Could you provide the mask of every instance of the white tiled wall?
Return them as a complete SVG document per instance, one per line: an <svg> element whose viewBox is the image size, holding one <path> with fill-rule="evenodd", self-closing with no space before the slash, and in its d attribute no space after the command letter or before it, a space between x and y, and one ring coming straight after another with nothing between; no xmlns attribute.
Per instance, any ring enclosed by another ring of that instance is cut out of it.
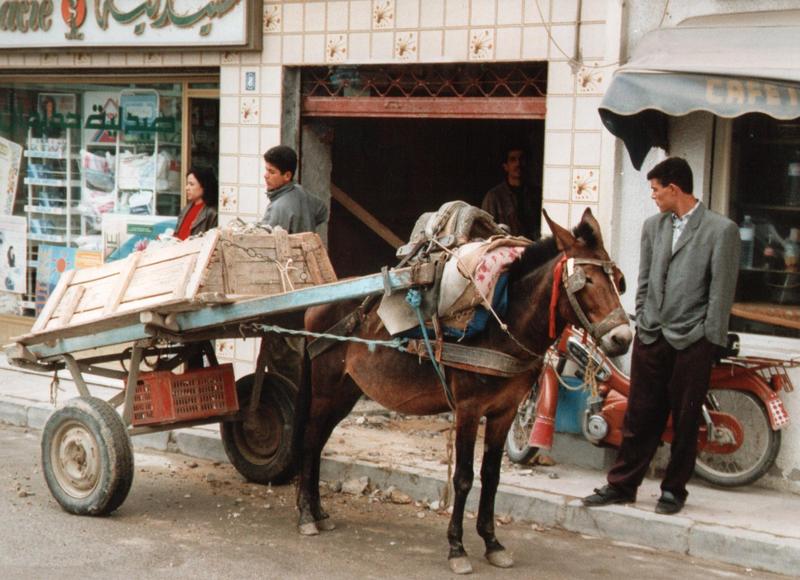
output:
<svg viewBox="0 0 800 580"><path fill-rule="evenodd" d="M601 165L613 172L613 160L601 159L602 128L596 110L613 68L605 68L610 0L585 0L581 1L580 53L584 66L572 67L578 0L370 0L288 1L264 0L263 48L260 53L219 52L150 54L130 53L0 54L0 67L105 67L214 66L220 68L221 124L220 178L221 194L220 222L224 224L236 217L251 221L259 218L265 208L261 153L280 140L282 66L306 64L501 61L531 60L548 61L548 86L543 183L544 208L560 223L575 223L588 205L596 213L613 202L611 192L599 191ZM236 358L240 363L253 360L253 341L218 341L217 350L226 359ZM248 73L255 74L255 90L247 90Z"/></svg>

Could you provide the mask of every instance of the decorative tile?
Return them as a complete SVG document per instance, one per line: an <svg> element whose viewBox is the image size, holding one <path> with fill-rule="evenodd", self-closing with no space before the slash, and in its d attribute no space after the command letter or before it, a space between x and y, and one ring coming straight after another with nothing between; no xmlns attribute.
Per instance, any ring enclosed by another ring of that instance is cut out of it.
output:
<svg viewBox="0 0 800 580"><path fill-rule="evenodd" d="M346 31L348 28L348 3L345 1L337 1L328 3L327 12L327 31Z"/></svg>
<svg viewBox="0 0 800 580"><path fill-rule="evenodd" d="M215 341L215 345L216 355L219 357L229 358L233 359L235 351L234 343L234 339L218 339Z"/></svg>
<svg viewBox="0 0 800 580"><path fill-rule="evenodd" d="M395 0L395 7L396 13L395 24L397 28L415 28L419 26L420 17L419 10L420 8L418 0Z"/></svg>
<svg viewBox="0 0 800 580"><path fill-rule="evenodd" d="M469 53L470 60L488 60L493 58L495 45L494 38L494 29L484 29L480 30L474 30L470 32Z"/></svg>
<svg viewBox="0 0 800 580"><path fill-rule="evenodd" d="M238 194L236 186L220 186L219 207L220 213L236 213L238 209Z"/></svg>
<svg viewBox="0 0 800 580"><path fill-rule="evenodd" d="M599 177L599 168L579 168L573 170L573 175L571 192L572 202L578 202L597 203L598 199Z"/></svg>
<svg viewBox="0 0 800 580"><path fill-rule="evenodd" d="M326 62L344 62L347 58L347 37L343 34L338 34L336 35L328 35L326 43L325 56Z"/></svg>
<svg viewBox="0 0 800 580"><path fill-rule="evenodd" d="M235 64L240 62L240 55L238 52L230 51L224 51L221 55L221 64Z"/></svg>
<svg viewBox="0 0 800 580"><path fill-rule="evenodd" d="M75 65L84 66L91 64L91 54L84 52L74 53L73 61Z"/></svg>
<svg viewBox="0 0 800 580"><path fill-rule="evenodd" d="M408 32L404 33L397 33L395 39L394 55L396 60L407 61L412 61L416 60L418 55L417 46L417 36L416 32Z"/></svg>
<svg viewBox="0 0 800 580"><path fill-rule="evenodd" d="M375 29L384 29L391 28L394 24L395 9L394 4L394 0L373 0L372 19L372 27Z"/></svg>
<svg viewBox="0 0 800 580"><path fill-rule="evenodd" d="M577 92L581 94L598 94L602 93L605 73L603 69L589 68L584 66L577 72Z"/></svg>
<svg viewBox="0 0 800 580"><path fill-rule="evenodd" d="M254 93L258 91L258 74L256 69L243 69L241 72L241 93Z"/></svg>
<svg viewBox="0 0 800 580"><path fill-rule="evenodd" d="M259 101L257 97L242 97L240 100L240 123L245 124L257 124L259 121Z"/></svg>
<svg viewBox="0 0 800 580"><path fill-rule="evenodd" d="M281 12L282 6L278 4L269 4L264 6L264 11L263 32L266 34L280 32L282 21Z"/></svg>
<svg viewBox="0 0 800 580"><path fill-rule="evenodd" d="M158 53L151 53L149 52L144 54L144 65L160 65L162 62L162 56Z"/></svg>

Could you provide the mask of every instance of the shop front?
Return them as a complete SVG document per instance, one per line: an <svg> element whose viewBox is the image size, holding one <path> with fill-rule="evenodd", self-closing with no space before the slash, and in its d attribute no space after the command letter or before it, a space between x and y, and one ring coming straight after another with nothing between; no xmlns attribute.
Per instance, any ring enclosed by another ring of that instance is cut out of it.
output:
<svg viewBox="0 0 800 580"><path fill-rule="evenodd" d="M618 177L620 223L638 223L656 208L641 209L647 196L646 171L668 154L686 157L695 172L695 192L707 206L740 224L741 263L728 266L740 271L730 329L739 335L743 354L789 359L800 353L800 203L800 74L789 65L799 56L796 41L800 26L800 10L778 11L700 16L687 18L675 26L654 29L639 39L627 63L617 71L598 109L605 128L624 142L627 154ZM784 433L784 445L775 468L766 479L775 486L799 491L796 478L800 461L800 440L790 429ZM781 393L790 415L798 416L800 407L794 393ZM619 244L637 244L638 230L631 228L618 237ZM639 255L631 251L621 258L627 272L635 269ZM798 384L800 373L791 371L792 380ZM629 164L638 171L624 171Z"/></svg>
<svg viewBox="0 0 800 580"><path fill-rule="evenodd" d="M193 167L210 167L218 173L219 149L219 64L222 53L259 50L261 38L250 22L260 25L261 9L257 2L187 3L176 13L173 3L155 4L156 9L122 13L110 2L103 11L87 14L87 2L77 1L74 12L54 10L51 2L20 3L9 0L0 3L0 57L6 61L0 80L0 267L0 340L27 332L63 271L123 258L158 237L172 234L183 203L186 172Z"/></svg>

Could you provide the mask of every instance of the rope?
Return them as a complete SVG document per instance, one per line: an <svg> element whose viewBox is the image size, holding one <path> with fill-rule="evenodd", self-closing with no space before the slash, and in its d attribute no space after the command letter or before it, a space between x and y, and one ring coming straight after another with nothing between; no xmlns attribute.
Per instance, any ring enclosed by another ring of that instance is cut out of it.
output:
<svg viewBox="0 0 800 580"><path fill-rule="evenodd" d="M375 347L379 346L396 349L402 352L407 352L405 345L408 339L401 338L397 338L390 340L380 340L366 339L350 336L343 336L325 333L319 333L310 331L291 329L275 325L258 323L247 323L239 325L242 333L248 328L258 332L269 332L334 340L342 342L353 342L367 345L369 352L375 352Z"/></svg>
<svg viewBox="0 0 800 580"><path fill-rule="evenodd" d="M422 299L419 290L413 288L408 291L406 297L406 301L414 310L417 316L426 350L436 373L442 385L448 405L451 410L455 411L455 404L452 393L445 380L444 372L441 367L437 362L432 349L420 307Z"/></svg>
<svg viewBox="0 0 800 580"><path fill-rule="evenodd" d="M58 371L54 371L53 377L50 384L50 402L53 406L57 406L58 395L58 391L64 391L60 387L60 380L58 376Z"/></svg>
<svg viewBox="0 0 800 580"><path fill-rule="evenodd" d="M430 240L449 256L455 259L461 268L459 268L459 272L464 272L472 283L482 300L484 308L486 308L495 319L502 330L511 338L513 342L528 354L536 358L543 358L543 356L530 350L515 337L508 328L507 324L501 319L494 309L490 301L481 291L473 274L469 270L456 253L450 250L434 239Z"/></svg>

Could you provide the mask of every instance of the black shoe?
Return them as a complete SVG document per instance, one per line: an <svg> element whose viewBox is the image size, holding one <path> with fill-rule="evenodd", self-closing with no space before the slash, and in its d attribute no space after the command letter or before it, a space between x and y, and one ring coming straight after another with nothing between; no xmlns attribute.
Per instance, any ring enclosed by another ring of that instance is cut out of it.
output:
<svg viewBox="0 0 800 580"><path fill-rule="evenodd" d="M670 491L663 491L661 496L656 505L655 512L659 514L672 515L681 511L685 503L685 498L681 499L677 497Z"/></svg>
<svg viewBox="0 0 800 580"><path fill-rule="evenodd" d="M634 503L636 499L635 496L624 492L610 485L606 485L593 491L596 492L582 499L583 505L587 507L595 507L616 504Z"/></svg>

